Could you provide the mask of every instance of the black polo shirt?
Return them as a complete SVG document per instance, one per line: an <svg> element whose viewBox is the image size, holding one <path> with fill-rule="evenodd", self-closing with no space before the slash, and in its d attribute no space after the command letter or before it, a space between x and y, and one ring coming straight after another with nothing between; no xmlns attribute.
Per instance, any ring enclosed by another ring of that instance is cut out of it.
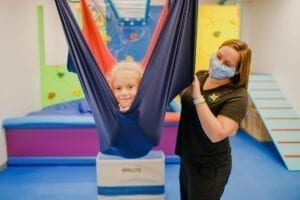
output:
<svg viewBox="0 0 300 200"><path fill-rule="evenodd" d="M218 143L212 143L205 134L198 118L195 106L192 100L191 94L188 88L183 94L181 98L182 108L178 131L176 148L175 152L186 162L195 163L199 163L211 166L221 166L227 163L231 157L231 151L228 137ZM248 96L246 88L235 88L230 84L221 86L216 88L203 91L203 84L208 76L207 72L202 71L197 73L198 78L201 84L202 95L203 95L210 109L215 116L222 115L232 119L239 123L241 122L247 110Z"/></svg>

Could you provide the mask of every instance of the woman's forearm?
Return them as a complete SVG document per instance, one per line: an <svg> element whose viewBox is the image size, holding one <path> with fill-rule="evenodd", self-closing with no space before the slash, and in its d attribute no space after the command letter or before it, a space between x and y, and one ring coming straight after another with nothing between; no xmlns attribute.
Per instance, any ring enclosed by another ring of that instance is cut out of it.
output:
<svg viewBox="0 0 300 200"><path fill-rule="evenodd" d="M221 116L215 117L211 111L210 110L207 104L204 102L205 103L200 103L196 105L195 105L198 117L202 127L205 133L212 143L218 142L233 134L237 131L238 127L238 123L228 118L229 117Z"/></svg>

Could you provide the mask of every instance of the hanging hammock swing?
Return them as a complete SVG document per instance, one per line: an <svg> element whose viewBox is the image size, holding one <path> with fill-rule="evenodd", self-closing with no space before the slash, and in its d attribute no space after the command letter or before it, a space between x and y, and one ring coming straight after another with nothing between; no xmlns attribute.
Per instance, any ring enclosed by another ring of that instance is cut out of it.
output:
<svg viewBox="0 0 300 200"><path fill-rule="evenodd" d="M194 67L194 52L196 25L197 0L172 0L165 16L160 18L161 22L156 29L153 36L146 55L142 63L145 69L137 95L130 109L125 112L120 112L117 103L111 90L106 80L105 75L110 69L109 67L117 61L111 54L101 38L96 39L96 43L103 43L100 49L91 48L91 43L86 35L88 27L83 27L83 35L72 13L66 0L55 0L69 48L69 58L71 68L77 73L82 86L93 113L99 138L100 151L105 154L116 155L128 158L137 158L145 155L155 146L159 144L166 108L170 101L185 88L190 85L193 79ZM84 0L81 1L83 12L89 12ZM94 39L95 36L90 37Z"/></svg>

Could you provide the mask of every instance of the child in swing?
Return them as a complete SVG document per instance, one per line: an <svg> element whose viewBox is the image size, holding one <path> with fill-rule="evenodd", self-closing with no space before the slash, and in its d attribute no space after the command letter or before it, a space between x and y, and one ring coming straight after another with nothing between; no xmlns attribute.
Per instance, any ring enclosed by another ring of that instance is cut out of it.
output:
<svg viewBox="0 0 300 200"><path fill-rule="evenodd" d="M143 74L143 70L140 65L136 62L130 61L121 61L113 66L113 67L110 74L110 86L115 97L118 103L119 109L122 113L128 111L132 104L134 100L138 90Z"/></svg>

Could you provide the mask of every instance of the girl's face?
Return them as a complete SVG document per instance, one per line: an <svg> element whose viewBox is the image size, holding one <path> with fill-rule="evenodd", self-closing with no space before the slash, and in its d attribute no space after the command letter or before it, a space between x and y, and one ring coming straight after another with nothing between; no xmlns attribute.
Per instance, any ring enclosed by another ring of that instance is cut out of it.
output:
<svg viewBox="0 0 300 200"><path fill-rule="evenodd" d="M130 106L134 100L137 93L140 82L140 80L139 76L136 71L132 71L123 70L121 71L116 72L112 78L112 90L117 101L117 102L123 106Z"/></svg>

